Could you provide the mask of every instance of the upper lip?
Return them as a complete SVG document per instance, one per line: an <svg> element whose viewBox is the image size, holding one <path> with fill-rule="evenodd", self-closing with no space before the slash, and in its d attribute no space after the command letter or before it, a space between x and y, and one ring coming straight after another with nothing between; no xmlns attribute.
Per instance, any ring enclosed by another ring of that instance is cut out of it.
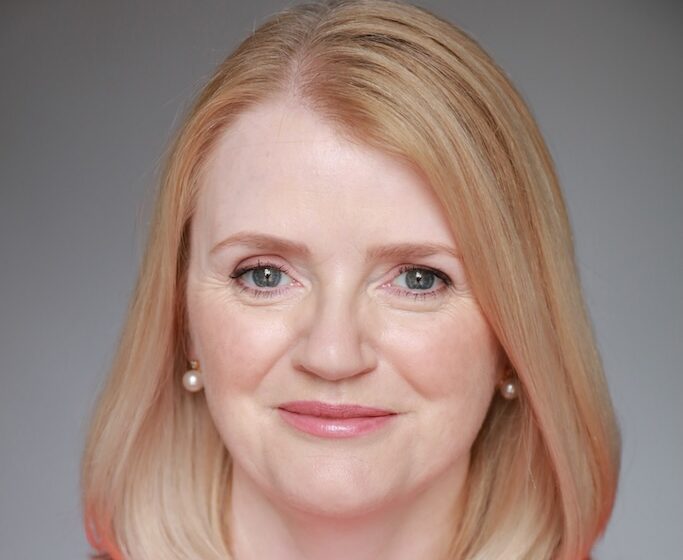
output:
<svg viewBox="0 0 683 560"><path fill-rule="evenodd" d="M343 418L372 417L390 415L396 413L393 411L373 407L369 407L353 404L333 404L316 401L292 401L280 405L279 408L290 412L306 415L329 418Z"/></svg>

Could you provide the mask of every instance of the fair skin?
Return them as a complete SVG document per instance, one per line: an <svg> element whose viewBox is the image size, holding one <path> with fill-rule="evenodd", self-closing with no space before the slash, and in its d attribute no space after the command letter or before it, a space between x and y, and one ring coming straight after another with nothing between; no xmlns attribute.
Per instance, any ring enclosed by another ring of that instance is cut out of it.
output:
<svg viewBox="0 0 683 560"><path fill-rule="evenodd" d="M471 448L488 409L502 367L501 350L469 288L455 238L438 203L422 176L401 160L343 137L321 117L292 100L278 100L249 109L221 136L206 165L193 218L187 292L192 357L199 360L210 414L234 462L230 520L235 560L275 559L280 560L402 560L440 557L453 532L466 479ZM394 413L386 423L372 432L340 439L307 434L284 421L277 407L291 400L372 406Z"/></svg>

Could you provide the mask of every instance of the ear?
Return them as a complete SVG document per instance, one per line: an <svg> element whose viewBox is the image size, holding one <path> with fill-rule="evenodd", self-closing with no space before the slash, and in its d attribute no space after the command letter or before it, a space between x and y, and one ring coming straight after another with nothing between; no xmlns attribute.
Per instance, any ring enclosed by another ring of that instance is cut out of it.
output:
<svg viewBox="0 0 683 560"><path fill-rule="evenodd" d="M500 358L498 364L496 379L496 384L498 385L502 383L506 379L509 377L511 371L515 371L510 360L505 351L501 349L500 354Z"/></svg>
<svg viewBox="0 0 683 560"><path fill-rule="evenodd" d="M184 338L184 346L186 359L189 361L194 360L198 360L196 349L196 345L191 334L188 329Z"/></svg>
<svg viewBox="0 0 683 560"><path fill-rule="evenodd" d="M186 319L184 322L182 330L183 331L183 335L181 339L182 348L186 361L198 360L197 353L197 348L193 338L188 320Z"/></svg>

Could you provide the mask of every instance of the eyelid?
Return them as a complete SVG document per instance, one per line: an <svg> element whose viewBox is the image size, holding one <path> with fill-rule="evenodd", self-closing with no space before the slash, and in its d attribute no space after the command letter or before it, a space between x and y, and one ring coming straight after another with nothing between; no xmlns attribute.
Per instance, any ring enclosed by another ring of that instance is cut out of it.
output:
<svg viewBox="0 0 683 560"><path fill-rule="evenodd" d="M453 286L453 282L447 274L437 269L428 266L411 264L409 265L401 265L397 274L393 275L392 278L381 286L398 295L404 297L411 297L416 300L442 296L448 290ZM435 289L425 290L415 290L394 285L394 280L403 274L412 270L420 270L427 271L435 275L443 284L443 286Z"/></svg>
<svg viewBox="0 0 683 560"><path fill-rule="evenodd" d="M414 265L401 265L399 271L399 275L413 270L424 270L428 271L432 273L440 279L447 285L451 285L452 281L448 275L442 271L428 266L420 265Z"/></svg>
<svg viewBox="0 0 683 560"><path fill-rule="evenodd" d="M242 276L246 273L252 270L259 268L266 268L268 267L276 269L281 272L291 277L291 274L286 266L282 265L272 262L262 262L259 260L256 264L252 264L239 267L229 275L231 279L236 279Z"/></svg>
<svg viewBox="0 0 683 560"><path fill-rule="evenodd" d="M232 272L229 276L239 289L253 297L276 297L287 290L301 284L291 275L289 267L270 261L263 262L259 259L256 264L252 264L240 266ZM267 267L276 269L290 278L291 282L284 286L280 286L268 289L248 284L241 280L242 276L251 271L258 268L267 268Z"/></svg>
<svg viewBox="0 0 683 560"><path fill-rule="evenodd" d="M294 277L287 266L271 261L264 262L259 259L256 264L251 264L239 267L228 276L236 282L243 292L248 292L257 297L275 297L297 285L301 285ZM400 266L398 271L389 281L382 284L382 286L405 297L411 296L417 299L438 296L451 287L454 283L447 274L439 270L425 265L405 264ZM271 288L261 288L243 283L240 279L244 274L258 268L265 268L270 267L278 270L290 278L291 282L287 285ZM403 274L413 270L421 270L430 272L443 282L443 287L430 290L412 290L393 285L393 281Z"/></svg>

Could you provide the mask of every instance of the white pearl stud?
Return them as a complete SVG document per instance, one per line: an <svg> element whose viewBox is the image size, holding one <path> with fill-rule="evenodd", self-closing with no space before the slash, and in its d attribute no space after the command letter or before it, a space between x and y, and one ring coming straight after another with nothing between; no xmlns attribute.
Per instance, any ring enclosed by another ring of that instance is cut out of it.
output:
<svg viewBox="0 0 683 560"><path fill-rule="evenodd" d="M201 378L201 374L199 370L199 365L197 361L190 361L190 369L185 372L182 378L182 382L185 389L190 392L196 392L200 391L203 387L203 382Z"/></svg>
<svg viewBox="0 0 683 560"><path fill-rule="evenodd" d="M515 378L509 377L504 380L501 384L499 389L501 396L507 400L511 400L517 398L518 394L518 384Z"/></svg>

